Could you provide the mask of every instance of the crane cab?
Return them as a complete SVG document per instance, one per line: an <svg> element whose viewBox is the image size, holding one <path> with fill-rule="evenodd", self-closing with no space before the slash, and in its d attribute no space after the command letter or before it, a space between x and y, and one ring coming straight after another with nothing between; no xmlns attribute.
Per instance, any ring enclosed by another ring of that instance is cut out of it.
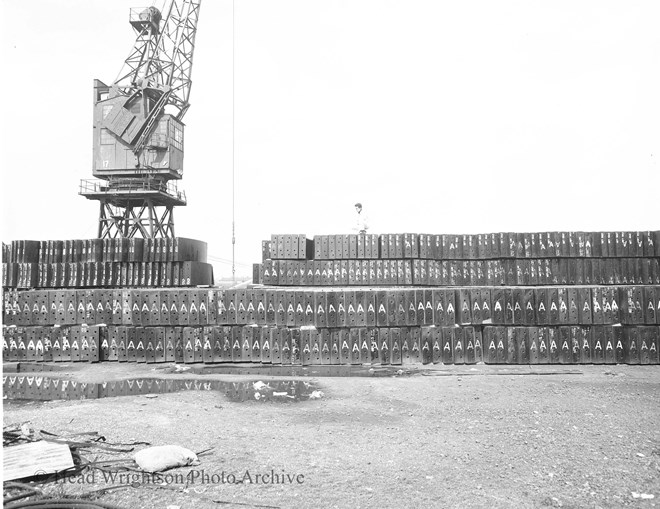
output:
<svg viewBox="0 0 660 509"><path fill-rule="evenodd" d="M160 22L162 18L161 12L157 8L153 7L130 8L129 20L130 24L139 32L147 30L153 33L158 33Z"/></svg>
<svg viewBox="0 0 660 509"><path fill-rule="evenodd" d="M116 89L96 80L94 85L95 95L93 122L93 175L97 177L142 175L146 173L160 175L169 178L181 178L183 170L183 158L184 124L171 115L164 113L159 116L150 134L141 148L136 152L136 143L145 127L147 115L157 98L150 95L146 92L128 97L119 93Z"/></svg>

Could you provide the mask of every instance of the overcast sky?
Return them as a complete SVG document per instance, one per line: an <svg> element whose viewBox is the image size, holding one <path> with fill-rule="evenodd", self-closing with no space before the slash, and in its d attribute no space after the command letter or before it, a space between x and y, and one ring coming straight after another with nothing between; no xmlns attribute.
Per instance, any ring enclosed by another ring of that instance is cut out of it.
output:
<svg viewBox="0 0 660 509"><path fill-rule="evenodd" d="M660 229L660 1L374 0L235 0L235 209L237 274L251 274L251 264L261 260L261 241L274 233L350 233L354 202L362 201L375 233L473 233L502 231L607 230ZM134 42L134 33L128 22L129 8L150 4L123 0L2 0L2 240L93 238L97 233L98 203L77 195L79 179L92 178L92 80L113 82ZM184 180L189 205L174 210L176 235L206 240L218 276L231 275L232 185L232 1L206 0L202 3L194 58L191 106L186 116Z"/></svg>

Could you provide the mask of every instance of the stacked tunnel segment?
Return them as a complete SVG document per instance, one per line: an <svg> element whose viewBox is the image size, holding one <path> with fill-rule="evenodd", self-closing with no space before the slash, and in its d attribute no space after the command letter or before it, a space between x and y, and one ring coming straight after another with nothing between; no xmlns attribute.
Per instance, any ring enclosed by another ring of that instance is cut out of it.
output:
<svg viewBox="0 0 660 509"><path fill-rule="evenodd" d="M326 235L310 239L303 235L274 235L262 243L262 260L254 265L253 283L241 288L222 289L213 287L204 244L186 239L175 248L172 239L127 239L76 241L62 251L77 261L58 262L59 244L15 242L2 253L12 260L5 268L4 293L4 359L23 361L64 361L173 362L273 366L317 365L496 364L657 364L660 335L660 232L552 232L466 235L385 234L379 235ZM90 257L107 259L112 251L113 261L89 261ZM70 253L86 253L83 262Z"/></svg>

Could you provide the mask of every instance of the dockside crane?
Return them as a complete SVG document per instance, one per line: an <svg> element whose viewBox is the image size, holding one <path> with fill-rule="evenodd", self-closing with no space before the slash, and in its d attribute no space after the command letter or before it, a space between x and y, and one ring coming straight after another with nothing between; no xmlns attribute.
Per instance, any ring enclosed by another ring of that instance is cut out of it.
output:
<svg viewBox="0 0 660 509"><path fill-rule="evenodd" d="M174 207L187 205L185 193L176 186L183 174L184 136L183 118L189 107L193 55L201 0L170 0L162 11L154 7L130 9L129 21L136 33L136 40L115 81L110 85L94 79L93 129L93 180L81 180L79 194L100 202L98 238L135 237L151 238L175 236L173 215Z"/></svg>

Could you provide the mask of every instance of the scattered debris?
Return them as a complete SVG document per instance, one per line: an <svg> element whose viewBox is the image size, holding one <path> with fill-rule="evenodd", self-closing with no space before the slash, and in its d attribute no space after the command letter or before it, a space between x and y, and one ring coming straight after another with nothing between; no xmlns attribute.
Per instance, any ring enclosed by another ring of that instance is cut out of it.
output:
<svg viewBox="0 0 660 509"><path fill-rule="evenodd" d="M270 389L271 387L267 384L261 381L258 381L253 383L253 387L255 391L258 391L264 389Z"/></svg>
<svg viewBox="0 0 660 509"><path fill-rule="evenodd" d="M130 456L123 454L134 451L134 445L151 445L147 442L119 443L107 443L105 437L96 432L87 432L69 433L60 435L43 430L35 431L25 424L14 424L3 427L3 450L4 462L3 473L4 479L21 479L22 482L3 482L3 506L10 507L34 507L81 507L81 498L43 498L46 492L34 487L34 482L41 484L60 481L65 478L73 478L88 470L92 469L110 473L131 470L135 470L135 464ZM94 509L108 506L89 500L84 500L84 507ZM131 485L121 485L103 490L125 488ZM109 459L108 455L121 455L119 459ZM94 496L95 491L81 496ZM94 459L89 459L82 454L92 455ZM31 498L27 502L20 499Z"/></svg>
<svg viewBox="0 0 660 509"><path fill-rule="evenodd" d="M193 465L199 465L199 461L196 454L187 448L175 445L167 445L163 446L156 446L147 448L136 453L134 457L135 461L142 470L148 472L159 472L175 467Z"/></svg>
<svg viewBox="0 0 660 509"><path fill-rule="evenodd" d="M319 399L323 397L324 396L323 392L319 390L315 390L310 394L309 399Z"/></svg>
<svg viewBox="0 0 660 509"><path fill-rule="evenodd" d="M6 506L8 503L35 495L41 496L43 491L29 484L17 482L3 482L3 506Z"/></svg>
<svg viewBox="0 0 660 509"><path fill-rule="evenodd" d="M650 494L633 492L632 493L633 498L638 499L652 499L654 498L654 494Z"/></svg>

